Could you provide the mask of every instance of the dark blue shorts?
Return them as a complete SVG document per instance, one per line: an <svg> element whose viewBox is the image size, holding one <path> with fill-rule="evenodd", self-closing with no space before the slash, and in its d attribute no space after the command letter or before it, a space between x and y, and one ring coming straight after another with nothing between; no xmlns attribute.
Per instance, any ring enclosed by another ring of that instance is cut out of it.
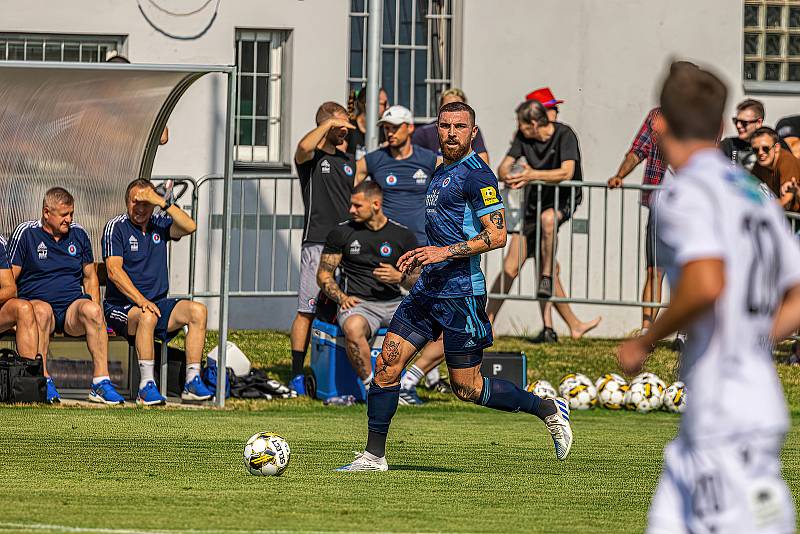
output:
<svg viewBox="0 0 800 534"><path fill-rule="evenodd" d="M128 313L134 305L115 305L104 302L104 312L107 324L118 335L126 337L131 341L136 337L128 334ZM184 299L165 298L153 302L159 309L161 313L154 332L154 338L163 341L168 341L175 337L180 331L180 329L170 332L167 331L169 319L173 310L177 303Z"/></svg>
<svg viewBox="0 0 800 534"><path fill-rule="evenodd" d="M388 329L413 344L417 349L421 349L425 344L437 339L442 333L446 364L452 368L470 368L478 365L482 362L483 349L492 345L493 341L491 325L485 312L486 295L451 298L438 298L419 293L412 293L407 296L399 306Z"/></svg>
<svg viewBox="0 0 800 534"><path fill-rule="evenodd" d="M91 300L91 296L87 294L84 294L79 297L73 301L64 306L55 306L51 304L51 307L54 315L55 323L55 333L60 334L64 334L64 326L66 313L68 309L74 302L78 300L85 299Z"/></svg>

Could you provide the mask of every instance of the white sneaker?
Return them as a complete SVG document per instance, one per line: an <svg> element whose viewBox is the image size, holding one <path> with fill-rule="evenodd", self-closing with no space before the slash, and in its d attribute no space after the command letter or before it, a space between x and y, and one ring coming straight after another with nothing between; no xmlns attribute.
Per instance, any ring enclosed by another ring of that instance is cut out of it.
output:
<svg viewBox="0 0 800 534"><path fill-rule="evenodd" d="M569 409L567 401L564 398L558 397L553 399L557 409L556 413L544 419L545 425L551 434L554 444L557 460L565 460L569 453L573 442L573 434L570 423L569 416Z"/></svg>
<svg viewBox="0 0 800 534"><path fill-rule="evenodd" d="M335 471L346 472L361 472L388 471L388 465L385 456L374 460L368 458L365 452L355 452L355 458L353 462L344 466L335 469Z"/></svg>

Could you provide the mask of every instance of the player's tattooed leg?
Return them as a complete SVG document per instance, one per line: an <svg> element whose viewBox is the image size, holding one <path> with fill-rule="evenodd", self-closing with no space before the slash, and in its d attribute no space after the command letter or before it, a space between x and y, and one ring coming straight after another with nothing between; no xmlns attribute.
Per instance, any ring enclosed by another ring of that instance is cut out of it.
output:
<svg viewBox="0 0 800 534"><path fill-rule="evenodd" d="M471 385L466 385L453 381L451 385L453 392L459 399L466 401L472 402L476 402L478 398L478 393L475 387Z"/></svg>
<svg viewBox="0 0 800 534"><path fill-rule="evenodd" d="M377 357L375 377L380 377L384 380L388 380L390 378L389 373L389 368L399 361L401 356L400 345L399 343L393 340L389 340L385 344L381 354Z"/></svg>
<svg viewBox="0 0 800 534"><path fill-rule="evenodd" d="M361 356L361 351L357 340L347 340L346 345L346 351L352 367L361 380L365 380L369 375L369 371L365 365L364 359Z"/></svg>

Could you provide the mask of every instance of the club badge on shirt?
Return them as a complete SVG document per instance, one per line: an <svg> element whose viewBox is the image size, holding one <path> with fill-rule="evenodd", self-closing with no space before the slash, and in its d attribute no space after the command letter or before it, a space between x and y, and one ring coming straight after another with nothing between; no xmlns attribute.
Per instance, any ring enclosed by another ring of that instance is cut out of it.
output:
<svg viewBox="0 0 800 534"><path fill-rule="evenodd" d="M386 178L385 180L387 185L392 186L396 185L398 180L396 176L392 174L389 174Z"/></svg>
<svg viewBox="0 0 800 534"><path fill-rule="evenodd" d="M67 251L70 256L76 256L77 252L77 247L72 243L70 243L67 248Z"/></svg>
<svg viewBox="0 0 800 534"><path fill-rule="evenodd" d="M152 239L153 243L157 245L161 242L161 238L160 234L156 233L153 233L152 235Z"/></svg>
<svg viewBox="0 0 800 534"><path fill-rule="evenodd" d="M480 189L483 201L485 206L489 206L498 203L497 192L495 188L491 186L483 188Z"/></svg>
<svg viewBox="0 0 800 534"><path fill-rule="evenodd" d="M389 243L387 242L383 242L380 247L379 252L382 257L389 257L392 253L392 249Z"/></svg>
<svg viewBox="0 0 800 534"><path fill-rule="evenodd" d="M344 163L343 168L343 169L346 175L349 176L353 176L354 170L353 172L353 168L349 165Z"/></svg>

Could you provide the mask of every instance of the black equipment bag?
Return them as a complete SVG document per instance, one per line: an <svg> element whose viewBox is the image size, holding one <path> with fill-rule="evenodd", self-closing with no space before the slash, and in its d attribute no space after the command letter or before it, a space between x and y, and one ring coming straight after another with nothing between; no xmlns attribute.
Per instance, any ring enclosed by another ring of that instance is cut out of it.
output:
<svg viewBox="0 0 800 534"><path fill-rule="evenodd" d="M43 361L39 355L33 360L20 357L16 352L8 348L0 349L0 402L13 403L32 403L37 402L42 403L46 402L47 388L47 383L43 373Z"/></svg>

